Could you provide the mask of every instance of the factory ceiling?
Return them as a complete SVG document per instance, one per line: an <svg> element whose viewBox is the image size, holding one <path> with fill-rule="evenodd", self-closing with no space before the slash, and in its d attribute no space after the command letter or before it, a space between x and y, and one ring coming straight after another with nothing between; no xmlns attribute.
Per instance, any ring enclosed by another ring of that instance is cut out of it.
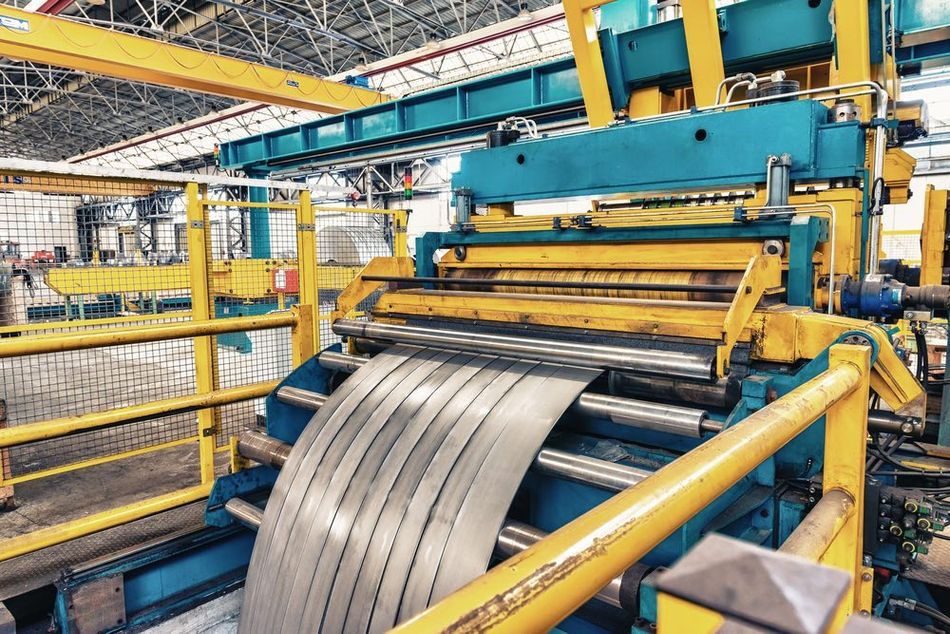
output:
<svg viewBox="0 0 950 634"><path fill-rule="evenodd" d="M365 65L422 46L438 50L439 42L557 3L550 0L235 0L168 2L157 0L76 0L0 0L2 4L51 13L88 23L281 68L321 76L358 75ZM125 81L0 57L0 156L48 160L65 160L154 131L228 109L238 103L233 99ZM398 95L456 80L464 76L569 51L563 22L370 77L373 87ZM318 114L271 106L221 124L223 140L309 120ZM165 144L146 153L123 159L139 168L154 164L170 165L192 159L197 152ZM191 144L190 137L179 135L171 141L176 145ZM200 152L208 152L216 139L208 139Z"/></svg>

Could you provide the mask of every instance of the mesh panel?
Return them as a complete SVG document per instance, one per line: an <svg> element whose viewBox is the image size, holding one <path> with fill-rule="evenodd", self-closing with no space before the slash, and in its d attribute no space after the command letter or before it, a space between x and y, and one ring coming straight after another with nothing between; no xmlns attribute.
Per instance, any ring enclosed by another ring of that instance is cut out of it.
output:
<svg viewBox="0 0 950 634"><path fill-rule="evenodd" d="M243 206L233 200L222 200L210 206L208 214L211 230L212 310L216 319L262 315L287 310L299 300L297 257L297 193L273 188L266 190L266 196L276 207L260 208ZM216 356L219 387L225 388L284 378L292 369L291 333L289 328L232 333L217 336ZM262 399L220 407L218 445L226 445L229 437L256 423L256 414L263 414ZM254 199L264 198L263 192L255 192Z"/></svg>
<svg viewBox="0 0 950 634"><path fill-rule="evenodd" d="M218 178L196 189L173 176L157 174L153 183L125 179L53 176L58 166L50 164L50 173L0 176L0 337L24 341L57 335L188 322L207 304L212 319L260 316L289 309L299 301L298 255L299 186ZM6 419L0 415L0 426L19 426L192 395L196 388L196 345L191 338L0 358L1 396L6 406ZM155 482L186 467L197 478L202 451L185 450L179 445L196 445L199 418L192 412L159 416L25 444L0 451L3 479L15 483L155 450ZM329 318L340 292L373 257L393 255L396 238L392 213L355 209L316 209L315 214L318 302L322 347L339 340L330 332ZM294 345L290 327L217 335L211 348L216 390L282 379L291 371ZM221 406L214 413L217 447L224 448L231 436L256 423L264 399ZM204 229L208 302L196 301L191 269L199 255L188 252L190 238L197 238ZM135 475L145 497L155 494L151 478ZM364 301L355 312L358 317L376 302L375 296ZM197 203L189 203L186 191L200 191Z"/></svg>
<svg viewBox="0 0 950 634"><path fill-rule="evenodd" d="M340 341L339 337L332 332L329 318L336 305L339 294L372 258L394 255L394 235L392 214L355 209L351 211L324 209L318 207L315 212L316 220L316 242L319 289L318 293L320 334L319 348L324 348ZM368 311L375 303L379 293L375 293L357 308L357 313Z"/></svg>
<svg viewBox="0 0 950 634"><path fill-rule="evenodd" d="M184 184L37 175L0 176L0 337L29 337L182 322L192 319L192 301L188 246L189 223ZM7 403L7 427L90 413L194 394L196 377L193 339L166 341L0 359L1 396ZM212 318L260 315L287 308L296 301L296 193L286 188L255 189L223 183L204 187L208 268ZM3 453L7 477L20 477L82 461L161 446L192 437L197 429L195 414L189 413L120 425L11 448ZM214 350L218 387L225 388L281 378L292 370L290 328L219 335ZM220 409L217 439L221 443L254 421L257 403L239 403ZM244 204L251 199L274 201L275 209Z"/></svg>
<svg viewBox="0 0 950 634"><path fill-rule="evenodd" d="M900 259L912 264L919 264L921 261L921 254L920 233L913 231L883 231L881 235L882 247L888 259Z"/></svg>
<svg viewBox="0 0 950 634"><path fill-rule="evenodd" d="M28 337L182 321L189 317L190 301L186 245L184 240L185 210L181 186L31 175L2 177L0 189L0 337ZM1 359L2 397L7 403L7 425L19 425L65 416L78 415L192 393L194 386L191 340L170 341ZM11 448L7 454L13 476L184 438L179 420L169 425L141 423Z"/></svg>

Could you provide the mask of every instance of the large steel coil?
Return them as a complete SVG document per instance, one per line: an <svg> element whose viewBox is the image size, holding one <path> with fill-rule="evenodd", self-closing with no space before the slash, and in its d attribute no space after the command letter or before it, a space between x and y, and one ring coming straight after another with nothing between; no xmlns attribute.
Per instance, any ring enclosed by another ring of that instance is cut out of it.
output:
<svg viewBox="0 0 950 634"><path fill-rule="evenodd" d="M334 392L316 414L294 446L266 506L249 569L240 629L243 633L350 632L380 632L413 615L484 572L516 490L554 424L600 371L591 369L427 348L396 346L372 359Z"/></svg>

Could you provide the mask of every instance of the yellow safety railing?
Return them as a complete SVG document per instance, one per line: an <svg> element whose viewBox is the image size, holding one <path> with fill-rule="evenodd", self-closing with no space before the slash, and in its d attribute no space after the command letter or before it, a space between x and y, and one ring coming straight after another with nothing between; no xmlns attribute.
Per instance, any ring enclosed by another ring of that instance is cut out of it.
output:
<svg viewBox="0 0 950 634"><path fill-rule="evenodd" d="M549 631L710 503L824 415L826 419L825 455L823 484L827 501L811 513L789 547L851 573L853 582L848 596L841 606L842 616L869 607L871 585L862 561L863 497L870 349L864 346L836 345L830 349L829 369L664 467L636 485L615 496L490 571L397 628L396 632L482 632L486 631L533 632ZM658 603L661 630L664 607L662 593Z"/></svg>
<svg viewBox="0 0 950 634"><path fill-rule="evenodd" d="M190 437L0 480L0 486L15 484L186 444L197 443L201 476L200 485L42 529L0 542L0 561L179 506L206 496L214 481L215 431L213 413L215 407L266 396L276 387L278 381L267 381L226 389L208 389L208 381L202 381L201 359L196 353L197 387L195 394L82 415L66 417L0 429L0 448L7 448L166 415L191 411L199 411L197 433ZM314 355L313 340L314 322L312 306L297 306L289 313L221 320L194 321L171 324L0 340L0 358L188 338L198 340L226 333L291 327L296 364Z"/></svg>
<svg viewBox="0 0 950 634"><path fill-rule="evenodd" d="M29 270L35 287L24 284L17 295L0 287L0 299L18 299L25 309L12 320L0 300L0 361L21 359L4 370L22 372L32 391L3 390L16 414L5 427L0 412L0 497L12 496L12 486L182 446L197 447L196 474L180 490L90 515L0 541L0 561L199 500L208 495L234 428L257 412L226 407L268 396L288 369L304 362L320 348L320 326L327 319L338 295L373 256L408 255L406 237L407 211L316 206L309 191L296 184L255 181L215 184L214 178L192 183L180 174L148 173L155 181L118 174L110 176L34 171L32 167L13 174L0 173L0 211L4 233L0 237L0 267ZM135 216L96 216L97 204L108 210L142 209L163 195L177 200L168 214L180 214L183 201L185 216L162 215L159 229L152 228L148 255L168 253L173 237L175 252L186 256L162 261L146 257L138 234L143 222ZM244 246L232 254L233 212L260 220L265 213L274 257L253 256L254 226L244 228ZM134 368L143 352L153 364L172 370L137 382ZM290 341L277 334L256 336L253 355L234 345L244 334L290 328ZM260 187L269 192L263 201L229 200L236 187ZM194 428L187 418L169 419L176 427L153 432L142 431L142 423L194 412ZM116 367L105 357L80 356L91 350L146 344L157 346L112 353ZM62 376L100 371L88 394ZM55 246L69 252L68 260L36 262ZM129 405L126 394L154 390L151 401ZM110 434L114 428L124 441L110 445L91 433ZM277 275L298 278L284 288L277 283ZM32 394L48 388L48 405ZM38 318L28 313L37 307L48 311ZM2 197L20 189L33 194ZM319 254L321 244L338 253ZM42 372L31 384L29 371ZM176 372L183 359L188 367Z"/></svg>

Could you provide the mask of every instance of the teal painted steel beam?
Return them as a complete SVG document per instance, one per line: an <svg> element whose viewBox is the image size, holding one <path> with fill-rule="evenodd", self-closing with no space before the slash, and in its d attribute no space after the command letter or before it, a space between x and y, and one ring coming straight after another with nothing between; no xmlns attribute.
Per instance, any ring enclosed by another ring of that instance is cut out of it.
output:
<svg viewBox="0 0 950 634"><path fill-rule="evenodd" d="M223 144L220 148L220 163L223 168L263 171L328 157L347 158L350 149L361 152L400 147L400 141L412 140L408 144L429 143L442 139L483 134L494 127L495 123L512 115L534 116L540 114L565 118L582 116L582 100L573 59L562 59L537 66L479 79L454 86L432 90L382 104Z"/></svg>
<svg viewBox="0 0 950 634"><path fill-rule="evenodd" d="M529 116L543 122L583 116L583 104L573 60L569 58L429 91L370 107L220 145L220 160L222 168L268 171L278 168L290 168L314 162L350 159L373 153L480 136L511 115ZM723 59L728 71L757 71L779 65L825 60L832 56L832 32L827 18L831 0L818 0L814 8L804 0L747 0L721 9ZM675 86L689 84L689 65L681 19L647 26L653 11L641 0L617 0L619 10L604 8L601 41L611 93L617 109L625 104L631 89L647 85ZM880 58L880 12L879 7L872 11L871 62ZM627 16L626 7L637 14Z"/></svg>
<svg viewBox="0 0 950 634"><path fill-rule="evenodd" d="M453 176L453 189L471 189L474 202L480 204L639 192L650 192L744 185L766 181L766 157L786 153L792 156L791 179L812 180L858 176L865 157L865 132L857 122L827 124L827 108L815 101L796 101L731 111L713 111L628 124L543 139L517 142L507 146L462 153L460 170Z"/></svg>
<svg viewBox="0 0 950 634"><path fill-rule="evenodd" d="M271 254L270 235L269 210L265 208L252 208L248 210L249 220L249 234L251 254L251 258L269 258ZM261 187L249 187L249 198L251 203L264 203L269 202L269 190Z"/></svg>

